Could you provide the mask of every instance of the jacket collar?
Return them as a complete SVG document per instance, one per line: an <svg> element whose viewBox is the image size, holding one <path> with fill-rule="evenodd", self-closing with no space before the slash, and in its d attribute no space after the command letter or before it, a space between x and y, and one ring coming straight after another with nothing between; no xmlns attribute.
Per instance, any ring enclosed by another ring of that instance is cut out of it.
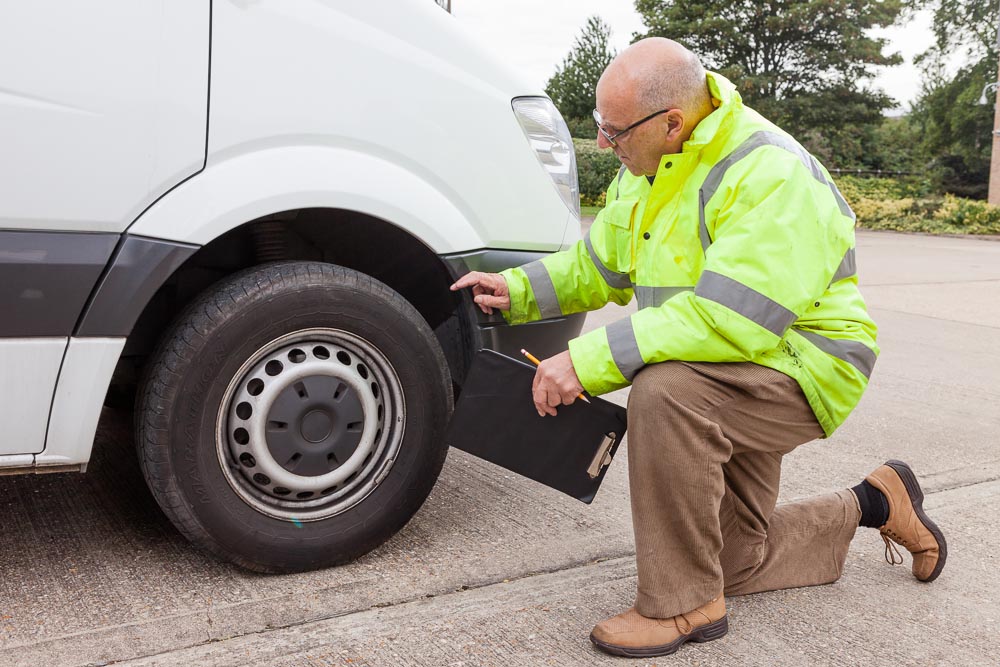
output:
<svg viewBox="0 0 1000 667"><path fill-rule="evenodd" d="M716 109L699 123L688 140L683 145L681 153L662 155L655 180L651 185L650 196L665 202L675 196L702 158L702 151L717 138L724 135L738 111L743 108L741 97L732 83L724 77L712 72L707 72L707 83ZM645 191L645 187L640 187L640 191Z"/></svg>
<svg viewBox="0 0 1000 667"><path fill-rule="evenodd" d="M718 133L729 125L735 113L743 107L742 100L734 84L720 74L713 72L706 72L709 91L716 109L699 123L688 140L683 145L682 152L695 152L699 151L712 141Z"/></svg>

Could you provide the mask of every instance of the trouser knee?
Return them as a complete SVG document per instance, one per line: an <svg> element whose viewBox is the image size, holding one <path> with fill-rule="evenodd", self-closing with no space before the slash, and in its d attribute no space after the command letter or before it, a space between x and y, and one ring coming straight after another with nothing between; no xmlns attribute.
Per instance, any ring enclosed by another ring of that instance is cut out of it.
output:
<svg viewBox="0 0 1000 667"><path fill-rule="evenodd" d="M656 434L676 436L690 430L682 427L692 421L692 407L698 400L698 374L681 362L664 362L647 366L638 373L634 379L628 402L628 427L630 433Z"/></svg>
<svg viewBox="0 0 1000 667"><path fill-rule="evenodd" d="M676 456L678 461L701 456L717 457L701 444L713 427L712 420L705 416L712 408L715 399L710 381L682 362L664 362L647 366L635 376L628 404L628 427L630 452L656 448L658 455Z"/></svg>

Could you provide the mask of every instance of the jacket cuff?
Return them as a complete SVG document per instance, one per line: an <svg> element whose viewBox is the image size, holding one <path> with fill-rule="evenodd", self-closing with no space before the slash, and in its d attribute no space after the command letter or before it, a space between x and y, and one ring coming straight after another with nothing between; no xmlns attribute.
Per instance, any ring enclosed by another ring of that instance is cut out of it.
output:
<svg viewBox="0 0 1000 667"><path fill-rule="evenodd" d="M525 323L531 320L530 313L533 300L533 294L526 274L519 266L499 272L505 280L509 291L511 306L509 311L500 310L507 322L513 325Z"/></svg>

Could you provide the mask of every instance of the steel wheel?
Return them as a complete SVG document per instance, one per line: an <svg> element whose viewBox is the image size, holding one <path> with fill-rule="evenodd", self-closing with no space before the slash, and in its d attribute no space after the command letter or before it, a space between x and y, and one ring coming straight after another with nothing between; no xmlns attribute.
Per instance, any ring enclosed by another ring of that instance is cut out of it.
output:
<svg viewBox="0 0 1000 667"><path fill-rule="evenodd" d="M341 513L364 499L388 473L403 438L404 412L403 395L398 377L387 359L367 341L347 332L334 329L311 329L295 332L271 342L247 360L228 387L219 412L217 441L219 460L234 491L255 510L272 517L301 522L318 520Z"/></svg>

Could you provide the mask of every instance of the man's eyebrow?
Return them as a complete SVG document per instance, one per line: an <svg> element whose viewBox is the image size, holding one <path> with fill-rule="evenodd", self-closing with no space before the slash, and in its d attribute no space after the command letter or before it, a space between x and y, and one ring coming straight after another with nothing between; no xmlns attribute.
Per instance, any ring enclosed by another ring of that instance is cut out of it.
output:
<svg viewBox="0 0 1000 667"><path fill-rule="evenodd" d="M620 128L614 124L613 124L602 118L603 122L603 127L608 130L611 135L621 130Z"/></svg>

